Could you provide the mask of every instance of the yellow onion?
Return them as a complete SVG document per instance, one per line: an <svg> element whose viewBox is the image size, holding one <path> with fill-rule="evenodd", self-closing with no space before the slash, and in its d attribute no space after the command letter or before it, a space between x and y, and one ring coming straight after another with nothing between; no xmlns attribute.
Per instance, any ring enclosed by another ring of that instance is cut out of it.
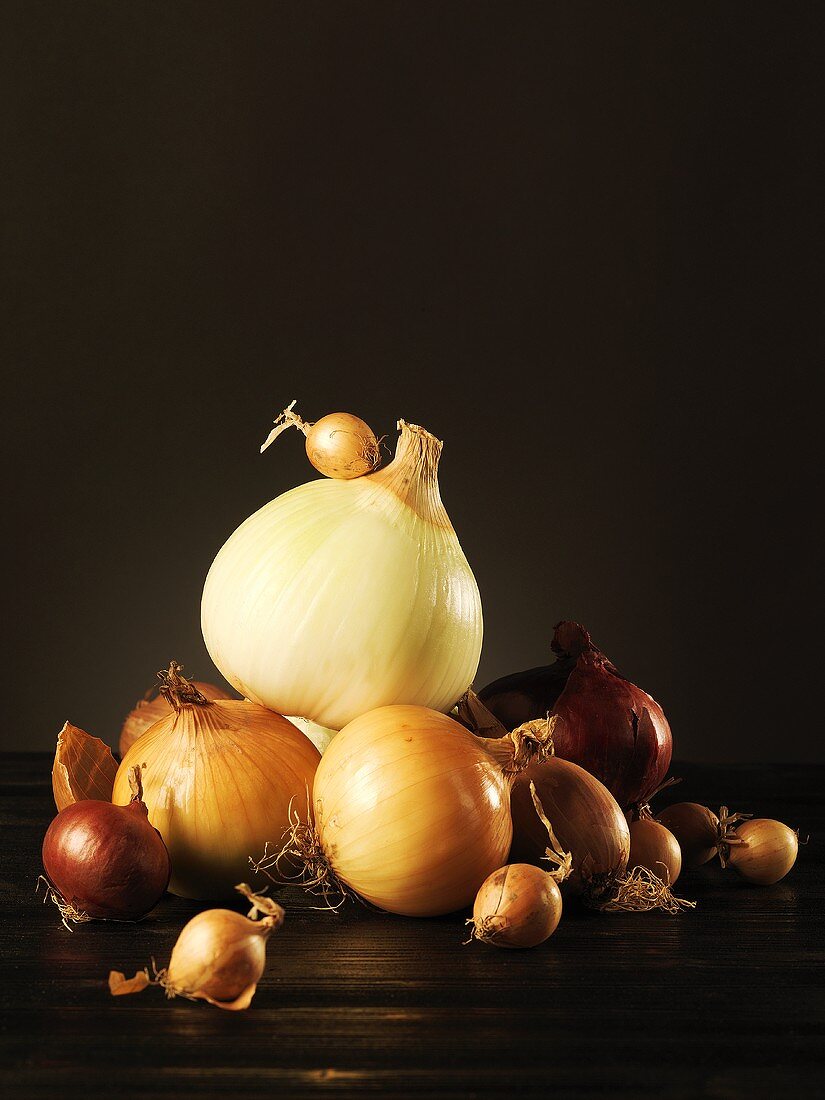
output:
<svg viewBox="0 0 825 1100"><path fill-rule="evenodd" d="M383 705L409 702L447 712L470 684L477 667L483 637L479 589L440 498L437 470L442 444L421 427L399 422L401 432L394 460L382 470L349 480L317 479L276 498L244 522L219 551L206 580L202 603L202 632L211 657L226 679L244 696L282 714L300 715L336 731L358 716Z"/></svg>
<svg viewBox="0 0 825 1100"><path fill-rule="evenodd" d="M647 868L669 885L675 883L681 871L682 861L681 849L675 836L665 826L654 820L649 816L644 815L629 824L630 844L629 867L639 866Z"/></svg>
<svg viewBox="0 0 825 1100"><path fill-rule="evenodd" d="M545 852L545 859L556 866L551 871L531 864L519 863L507 865L490 875L481 886L474 902L472 918L467 922L473 925L472 937L494 946L509 948L529 948L540 945L554 933L560 921L563 905L559 884L569 877L572 867L572 854L563 852L532 783L530 789L537 815L546 827L550 843Z"/></svg>
<svg viewBox="0 0 825 1100"><path fill-rule="evenodd" d="M720 846L723 866L731 866L748 882L760 885L772 885L784 878L794 866L797 857L799 844L798 833L779 821L771 819L752 819L739 825L732 837L727 836Z"/></svg>
<svg viewBox="0 0 825 1100"><path fill-rule="evenodd" d="M128 798L128 770L134 763L143 766L143 796L151 823L161 834L172 858L171 892L185 897L208 898L227 896L240 877L248 872L248 856L279 840L288 824L290 802L305 805L320 756L309 740L286 719L254 703L239 700L209 701L180 675L180 666L173 662L168 672L161 673L161 691L175 709L147 730L125 755L116 777L112 799L116 804Z"/></svg>
<svg viewBox="0 0 825 1100"><path fill-rule="evenodd" d="M318 767L313 788L315 827L297 823L283 853L304 859L306 884L325 893L353 894L387 911L408 916L430 916L448 913L470 904L485 878L505 862L512 834L509 800L510 779L542 748L537 738L511 734L499 741L478 739L452 719L427 707L399 705L375 709L346 726L330 744ZM278 856L259 866L278 866Z"/></svg>
<svg viewBox="0 0 825 1100"><path fill-rule="evenodd" d="M125 755L138 738L152 725L160 719L169 715L173 709L167 700L155 690L137 702L124 721L119 738L119 749L121 757ZM229 692L213 684L197 681L191 681L200 693L209 700L228 699L234 698Z"/></svg>
<svg viewBox="0 0 825 1100"><path fill-rule="evenodd" d="M249 918L227 909L209 909L198 914L185 925L176 941L168 968L156 971L154 980L149 978L148 970L138 971L133 978L127 980L122 972L112 971L109 976L109 991L115 996L138 993L153 983L162 986L169 997L181 996L191 1000L204 1000L220 1008L234 1011L246 1009L250 1004L264 970L266 958L266 942L270 934L282 925L285 915L282 907L270 899L254 894L245 883L235 888L253 903ZM251 919L262 913L263 919Z"/></svg>

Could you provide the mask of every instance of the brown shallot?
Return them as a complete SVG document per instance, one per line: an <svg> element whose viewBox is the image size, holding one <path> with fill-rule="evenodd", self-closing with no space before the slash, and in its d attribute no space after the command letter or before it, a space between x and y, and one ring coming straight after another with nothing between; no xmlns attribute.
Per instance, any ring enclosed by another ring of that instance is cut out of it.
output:
<svg viewBox="0 0 825 1100"><path fill-rule="evenodd" d="M109 990L115 996L140 992L149 985L156 984L164 989L168 998L179 996L192 1000L203 1000L222 1009L236 1011L248 1008L264 970L266 958L266 941L271 933L282 926L285 915L283 908L271 899L253 893L248 885L240 884L235 888L252 903L249 917L227 909L208 909L196 915L184 926L174 946L168 968L154 971L154 978L149 978L148 968L138 972L130 980L120 971L110 971ZM261 913L262 919L252 919Z"/></svg>

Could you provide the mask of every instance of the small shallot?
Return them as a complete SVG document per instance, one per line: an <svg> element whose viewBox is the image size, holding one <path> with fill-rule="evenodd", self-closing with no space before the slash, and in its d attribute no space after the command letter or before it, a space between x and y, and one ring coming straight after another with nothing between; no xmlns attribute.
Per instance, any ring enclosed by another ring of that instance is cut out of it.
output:
<svg viewBox="0 0 825 1100"><path fill-rule="evenodd" d="M325 477L348 480L365 475L376 469L380 461L380 447L373 431L362 419L350 413L338 412L328 414L315 423L308 423L292 410L297 402L293 401L274 421L274 426L261 448L261 452L267 449L282 432L291 427L299 429L306 437L306 452L310 462Z"/></svg>
<svg viewBox="0 0 825 1100"><path fill-rule="evenodd" d="M746 882L761 885L771 885L777 883L787 875L794 865L797 857L799 844L798 833L779 821L771 819L751 819L738 826L733 838L728 837L720 847L721 865L733 867ZM738 841L732 845L731 839Z"/></svg>
<svg viewBox="0 0 825 1100"><path fill-rule="evenodd" d="M235 888L252 903L249 917L227 909L208 909L196 915L183 928L173 949L169 966L149 977L148 969L139 971L129 980L122 972L110 971L109 990L115 996L140 992L151 984L161 985L169 999L178 996L193 1000L203 1000L222 1009L236 1011L248 1008L264 970L266 958L266 942L270 934L283 924L285 914L283 908L272 900L253 893L248 885L240 884ZM262 919L253 919L262 913Z"/></svg>
<svg viewBox="0 0 825 1100"><path fill-rule="evenodd" d="M563 904L559 885L571 873L571 854L562 852L535 792L535 786L530 786L537 813L547 828L551 844L546 850L546 858L557 866L554 871L547 871L532 864L517 863L504 866L489 876L481 886L475 900L472 918L467 922L473 926L472 937L494 946L509 948L530 948L541 944L551 936L559 924Z"/></svg>

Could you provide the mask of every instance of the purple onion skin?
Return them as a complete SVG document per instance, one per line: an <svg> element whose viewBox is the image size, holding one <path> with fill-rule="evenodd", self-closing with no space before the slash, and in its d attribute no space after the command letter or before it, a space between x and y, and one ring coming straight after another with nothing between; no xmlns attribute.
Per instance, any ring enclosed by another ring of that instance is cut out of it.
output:
<svg viewBox="0 0 825 1100"><path fill-rule="evenodd" d="M672 760L672 732L661 708L653 698L621 676L612 663L592 644L589 634L580 624L565 622L556 626L552 647L559 659L552 665L504 677L485 687L478 695L483 704L509 729L551 713L559 717L553 736L555 754L586 769L607 787L622 809L644 802L663 781Z"/></svg>
<svg viewBox="0 0 825 1100"><path fill-rule="evenodd" d="M137 920L146 915L165 893L171 873L170 857L160 834L149 824L146 804L135 798L128 806L117 806L99 800L84 800L67 807L54 818L44 838L42 853L44 869L49 880L66 901L95 919Z"/></svg>

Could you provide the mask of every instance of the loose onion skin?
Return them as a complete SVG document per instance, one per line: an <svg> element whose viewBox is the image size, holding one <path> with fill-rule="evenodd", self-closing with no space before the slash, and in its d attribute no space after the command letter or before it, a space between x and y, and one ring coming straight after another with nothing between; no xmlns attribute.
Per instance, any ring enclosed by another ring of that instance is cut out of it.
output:
<svg viewBox="0 0 825 1100"><path fill-rule="evenodd" d="M761 885L773 885L785 877L795 864L798 853L798 834L783 823L772 819L752 819L743 823L736 828L734 836L740 843L731 846L723 845L724 860L723 864L733 867L746 882Z"/></svg>
<svg viewBox="0 0 825 1100"><path fill-rule="evenodd" d="M627 869L630 850L630 834L626 818L617 802L603 784L578 765L554 756L532 764L515 779L511 793L511 810L513 822L513 840L510 856L512 862L529 862L540 866L547 846L547 832L536 811L530 789L532 783L547 816L552 823L560 846L572 854L572 871L568 879L570 894L585 896L594 901L609 894L612 887Z"/></svg>
<svg viewBox="0 0 825 1100"><path fill-rule="evenodd" d="M170 857L159 832L149 824L146 805L141 800L139 771L135 792L128 805L115 805L99 800L84 800L68 806L55 817L45 835L42 850L43 865L49 881L62 898L56 900L66 919L86 919L139 920L154 907L166 891L171 869Z"/></svg>
<svg viewBox="0 0 825 1100"><path fill-rule="evenodd" d="M562 719L553 735L556 755L580 765L603 782L623 808L644 802L662 782L670 765L672 750L672 732L661 708L652 697L620 675L613 663L592 643L589 633L578 623L567 621L557 624L551 648L559 659L552 665L501 678L478 692L482 702L508 730L551 713Z"/></svg>
<svg viewBox="0 0 825 1100"><path fill-rule="evenodd" d="M630 841L630 851L628 863L630 867L641 866L650 870L669 885L675 883L681 872L682 858L679 844L675 836L666 827L649 817L640 817L629 825Z"/></svg>
<svg viewBox="0 0 825 1100"><path fill-rule="evenodd" d="M173 708L165 698L155 692L151 697L142 699L137 702L124 721L119 740L119 750L122 759L131 747L145 731L156 722L172 713ZM213 684L197 681L192 681L194 687L208 700L229 699L235 698L231 693Z"/></svg>
<svg viewBox="0 0 825 1100"><path fill-rule="evenodd" d="M231 896L236 882L248 873L248 859L268 844L277 844L289 822L289 803L305 806L320 756L314 745L285 718L253 703L237 700L209 702L180 675L180 667L174 661L169 671L161 674L177 709L151 727L129 750L116 775L113 800L122 799L129 769L134 763L144 765L144 798L152 824L162 832L173 863L169 891L184 897L206 899Z"/></svg>
<svg viewBox="0 0 825 1100"><path fill-rule="evenodd" d="M720 825L718 816L706 806L694 803L685 802L672 805L659 812L656 819L675 836L680 849L684 869L694 869L709 862L717 852Z"/></svg>
<svg viewBox="0 0 825 1100"><path fill-rule="evenodd" d="M531 864L516 863L500 868L487 878L478 891L473 908L474 937L494 946L510 948L529 948L537 946L549 938L557 928L562 914L562 897L557 883L548 872Z"/></svg>

